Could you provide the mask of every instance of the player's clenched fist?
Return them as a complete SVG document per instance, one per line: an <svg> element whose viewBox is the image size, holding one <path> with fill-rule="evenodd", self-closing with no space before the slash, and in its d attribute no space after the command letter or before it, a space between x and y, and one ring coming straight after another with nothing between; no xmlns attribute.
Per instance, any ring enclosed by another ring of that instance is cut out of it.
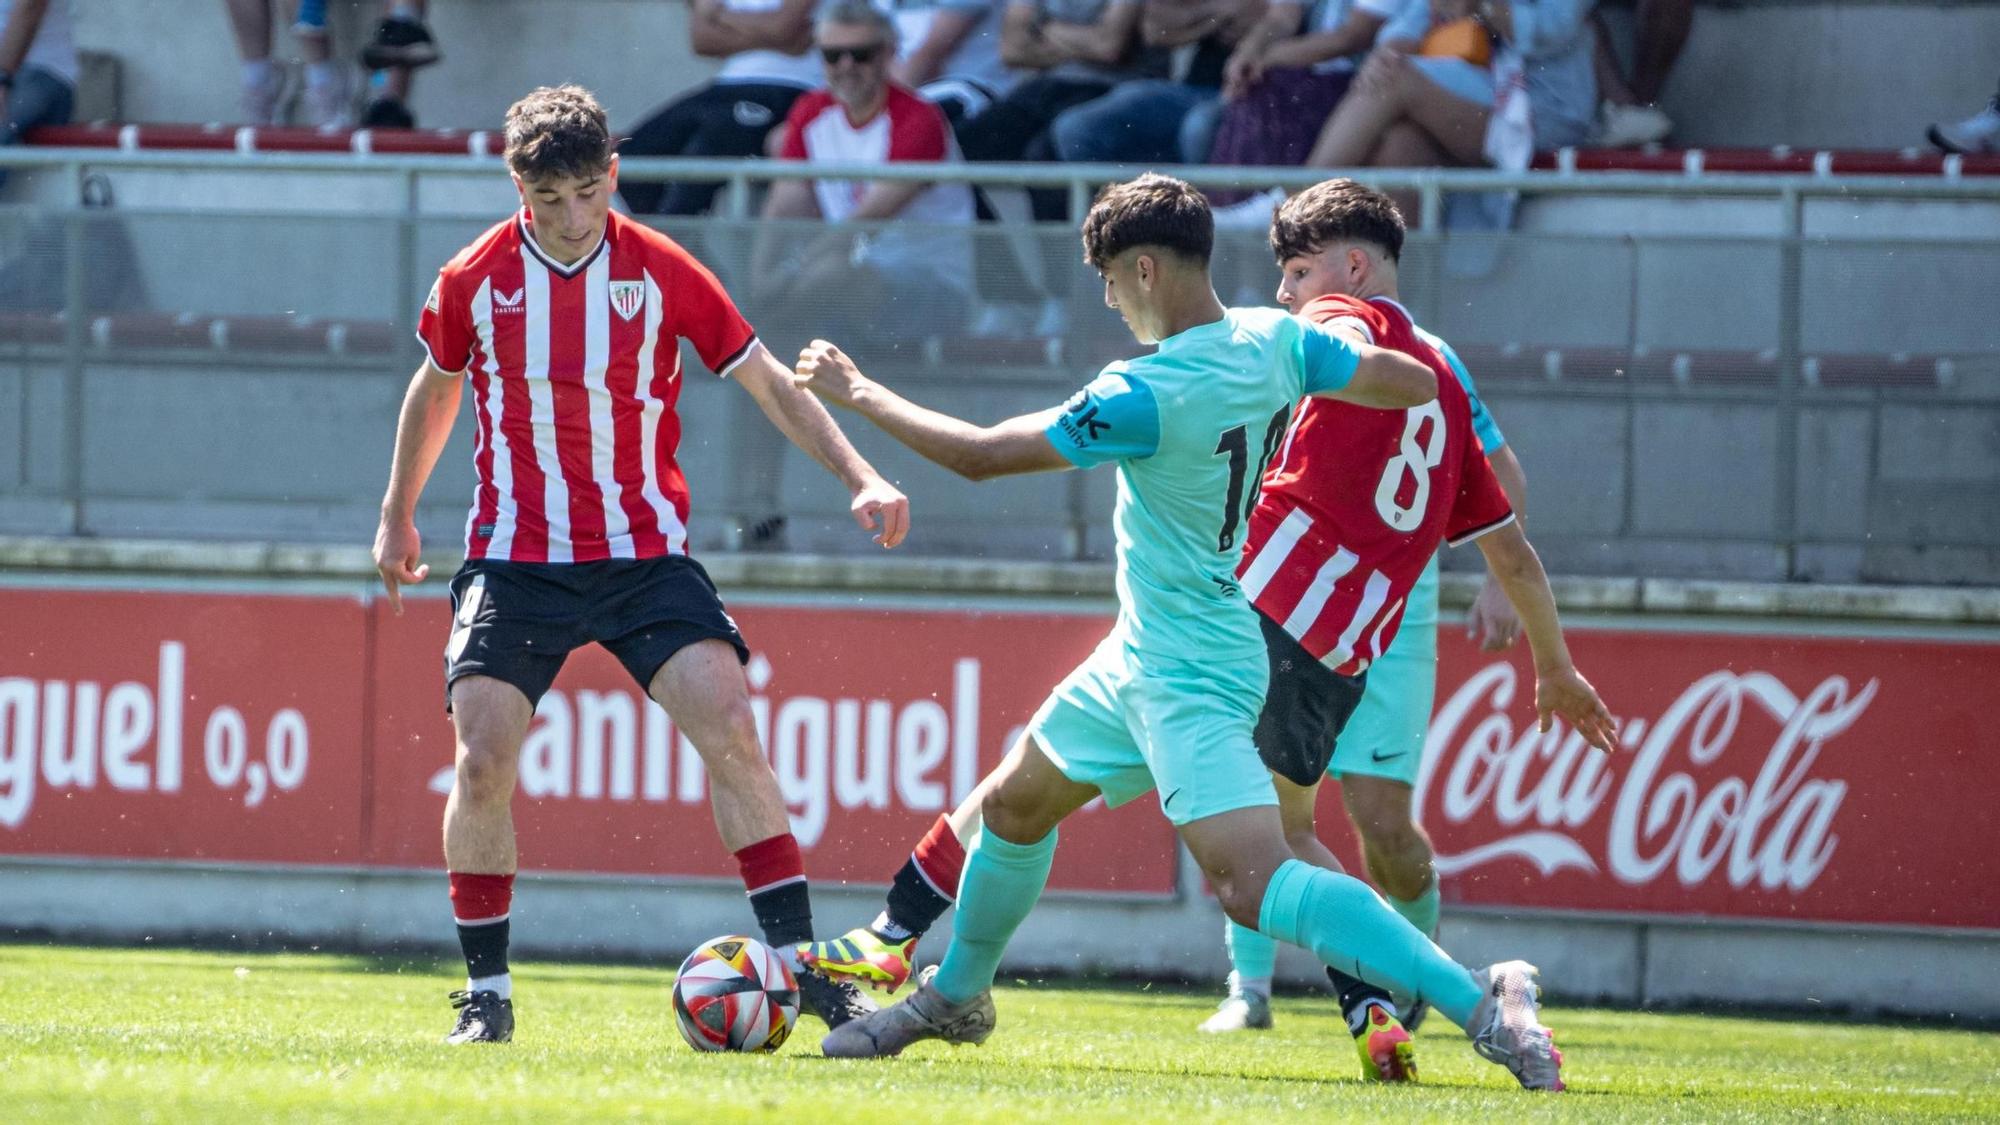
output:
<svg viewBox="0 0 2000 1125"><path fill-rule="evenodd" d="M815 339L802 350L794 371L794 385L801 389L809 390L825 400L844 406L853 407L861 390L868 382L848 356L838 347L823 339Z"/></svg>

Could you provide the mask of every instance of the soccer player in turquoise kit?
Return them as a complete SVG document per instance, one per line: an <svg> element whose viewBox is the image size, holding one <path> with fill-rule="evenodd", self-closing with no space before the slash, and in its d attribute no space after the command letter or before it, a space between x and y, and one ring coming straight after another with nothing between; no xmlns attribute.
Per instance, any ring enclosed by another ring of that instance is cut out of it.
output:
<svg viewBox="0 0 2000 1125"><path fill-rule="evenodd" d="M1456 964L1360 881L1294 859L1280 826L1275 789L1252 741L1269 675L1264 638L1235 573L1260 477L1302 396L1334 398L1381 409L1408 409L1435 398L1437 376L1418 360L1341 337L1275 309L1224 309L1207 274L1214 229L1205 199L1184 181L1152 175L1105 189L1083 224L1086 257L1105 279L1106 301L1155 354L1110 366L1062 408L983 427L919 407L864 377L836 347L816 341L799 358L798 384L860 413L920 454L971 479L1115 463L1120 467L1116 510L1118 619L1109 637L1043 702L1023 739L982 786L982 828L966 857L953 944L908 1002L844 1024L822 1042L827 1055L886 1057L921 1039L982 1043L996 1024L990 986L1005 946L1046 885L1059 821L1095 797L1119 805L1153 789L1232 919L1307 948L1342 971L1429 1002L1473 1034L1482 1054L1504 1064L1529 1088L1560 1089L1560 1057L1538 1019L1533 968L1513 961L1475 972Z"/></svg>

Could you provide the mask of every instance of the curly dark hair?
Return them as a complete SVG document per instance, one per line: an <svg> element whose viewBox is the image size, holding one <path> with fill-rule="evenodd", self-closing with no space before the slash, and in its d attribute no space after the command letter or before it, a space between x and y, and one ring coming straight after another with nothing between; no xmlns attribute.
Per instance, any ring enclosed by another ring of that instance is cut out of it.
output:
<svg viewBox="0 0 2000 1125"><path fill-rule="evenodd" d="M606 113L589 90L575 84L566 85L536 88L509 108L505 120L505 158L511 170L525 180L538 180L556 177L591 178L607 171L613 150Z"/></svg>
<svg viewBox="0 0 2000 1125"><path fill-rule="evenodd" d="M1269 236L1272 251L1280 263L1296 256L1311 255L1337 242L1363 242L1379 247L1391 262L1399 260L1406 233L1405 222L1394 202L1386 195L1347 177L1320 182L1285 201L1275 213Z"/></svg>
<svg viewBox="0 0 2000 1125"><path fill-rule="evenodd" d="M1211 257L1214 240L1213 218L1205 196L1185 181L1151 172L1128 182L1110 185L1101 190L1082 225L1082 238L1087 261L1100 270L1120 254L1137 246L1151 246L1167 250L1189 261L1205 265Z"/></svg>

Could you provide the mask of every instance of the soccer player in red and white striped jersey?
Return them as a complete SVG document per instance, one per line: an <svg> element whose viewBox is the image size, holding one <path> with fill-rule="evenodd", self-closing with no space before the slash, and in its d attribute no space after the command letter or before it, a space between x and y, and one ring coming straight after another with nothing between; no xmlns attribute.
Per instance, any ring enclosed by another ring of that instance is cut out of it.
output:
<svg viewBox="0 0 2000 1125"><path fill-rule="evenodd" d="M618 173L604 112L587 90L567 86L534 90L507 113L506 157L524 206L462 250L441 270L419 321L427 355L406 396L374 555L392 605L400 613L400 586L425 579L413 509L453 425L463 387L470 386L475 404L477 485L467 525L466 562L451 583L455 620L446 648L448 705L457 731L456 777L445 815L445 849L454 912L469 970L452 1042L506 1041L514 1029L506 951L516 849L509 806L519 753L536 704L571 651L594 641L612 652L694 745L707 768L719 833L738 859L754 913L770 945L783 952L812 935L804 869L777 784L760 748L742 667L750 652L704 570L687 554L688 488L674 456L681 436L679 340L687 339L708 368L741 384L778 428L849 488L853 516L887 548L908 532L907 500L853 449L822 406L767 352L714 276L671 239L609 211ZM871 1006L852 988L808 973L800 981L806 1003L832 1026Z"/></svg>

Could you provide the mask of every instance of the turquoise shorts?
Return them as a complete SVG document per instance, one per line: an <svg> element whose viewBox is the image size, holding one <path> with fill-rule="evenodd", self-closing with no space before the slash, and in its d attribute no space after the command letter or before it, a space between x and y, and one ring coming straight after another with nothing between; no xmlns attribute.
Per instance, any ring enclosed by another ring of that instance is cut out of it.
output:
<svg viewBox="0 0 2000 1125"><path fill-rule="evenodd" d="M1177 826L1244 807L1275 805L1276 791L1253 743L1253 731L1261 709L1268 675L1267 658L1262 652L1240 659L1188 661L1137 653L1115 632L1059 684L1038 710L1028 727L1044 754L1072 781L1097 788L1108 806L1116 807L1157 788L1166 817Z"/></svg>
<svg viewBox="0 0 2000 1125"><path fill-rule="evenodd" d="M1383 778L1415 787L1435 698L1437 655L1437 626L1434 619L1429 622L1404 622L1387 652L1368 666L1364 694L1338 737L1328 771L1336 779L1355 774Z"/></svg>

